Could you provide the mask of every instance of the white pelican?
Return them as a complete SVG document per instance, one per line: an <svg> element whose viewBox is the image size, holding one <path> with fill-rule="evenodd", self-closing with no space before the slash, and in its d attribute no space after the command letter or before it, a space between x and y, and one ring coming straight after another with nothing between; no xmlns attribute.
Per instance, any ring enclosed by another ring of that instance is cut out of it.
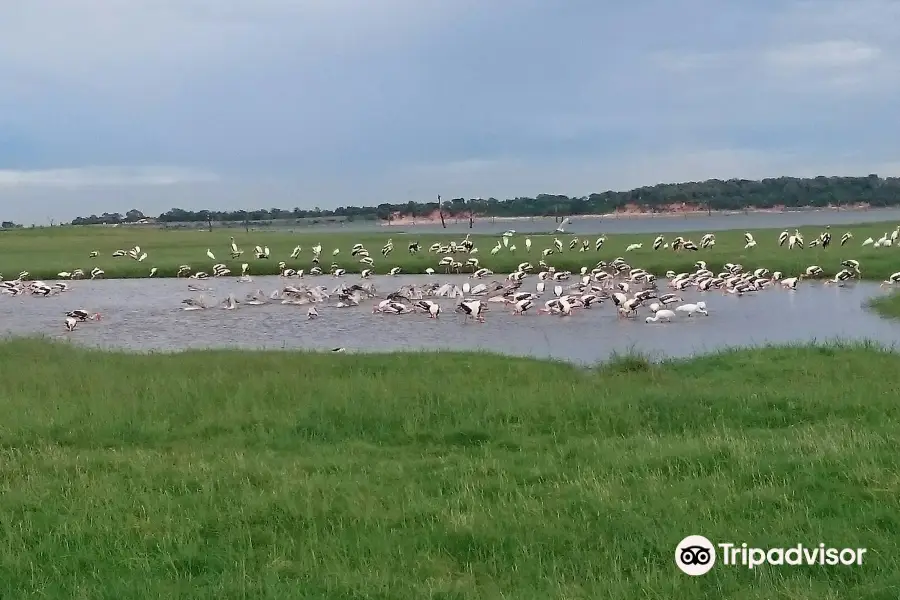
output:
<svg viewBox="0 0 900 600"><path fill-rule="evenodd" d="M656 311L654 316L648 316L645 320L646 323L654 323L660 321L670 322L676 315L675 311L667 310L660 310Z"/></svg>
<svg viewBox="0 0 900 600"><path fill-rule="evenodd" d="M706 309L706 306L704 302L699 302L695 304L685 304L677 307L674 311L685 313L688 317L692 317L696 313L705 315L709 315Z"/></svg>
<svg viewBox="0 0 900 600"><path fill-rule="evenodd" d="M76 328L78 321L74 318L68 316L65 320L65 327L67 332L72 332Z"/></svg>
<svg viewBox="0 0 900 600"><path fill-rule="evenodd" d="M206 254L210 259L215 261L216 259L215 255L212 253L211 249L207 249Z"/></svg>
<svg viewBox="0 0 900 600"><path fill-rule="evenodd" d="M635 250L643 248L642 247L642 243L635 243L628 246L627 245L626 252L627 252Z"/></svg>

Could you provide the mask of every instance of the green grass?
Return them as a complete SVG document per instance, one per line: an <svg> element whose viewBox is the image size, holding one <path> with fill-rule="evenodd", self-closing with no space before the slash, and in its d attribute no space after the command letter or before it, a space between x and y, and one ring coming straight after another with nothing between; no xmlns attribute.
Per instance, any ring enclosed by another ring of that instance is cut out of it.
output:
<svg viewBox="0 0 900 600"><path fill-rule="evenodd" d="M158 267L158 276L174 276L180 264L188 264L195 270L210 271L213 263L205 254L208 248L237 275L242 262L250 263L252 275L278 273L277 262L284 260L291 268L308 270L312 265L310 247L322 244L322 268L327 272L333 260L350 273L359 272L361 265L349 254L353 244L362 243L371 253L377 273L386 274L391 267L399 266L404 273L422 273L428 266L438 270L439 255L427 252L427 248L436 241L460 240L464 235L407 234L390 231L370 233L318 232L291 233L281 232L245 232L233 229L195 230L173 230L120 227L60 227L0 232L0 274L11 280L25 269L35 278L52 279L60 272L80 268L87 272L96 265L104 270L107 278L146 277L151 267ZM590 236L591 250L584 253L569 251L568 243L574 236L568 234L558 236L565 245L564 251L546 258L548 265L574 271L622 256L633 264L660 275L671 269L677 271L690 270L697 259L706 260L711 268L720 269L726 262L738 262L749 268L763 267L795 276L815 263L832 274L840 269L840 261L851 258L861 261L863 278L882 280L900 269L900 247L884 248L860 247L866 237L878 238L894 225L886 223L870 224L835 226L832 230L834 241L830 249L812 248L791 251L777 245L778 230L753 231L758 243L756 248L745 250L742 230L716 232L718 242L714 248L695 252L653 251L653 234L610 235L600 252L593 251L596 235ZM515 253L505 249L492 257L490 251L500 237L496 235L473 236L481 265L498 273L509 273L521 262L530 261L536 265L544 248L552 247L554 236L530 236L534 244L530 253L525 250L525 235L514 235ZM127 250L137 244L150 255L142 264L127 257L114 258L110 255L117 249ZM229 251L232 234L245 253L240 260L231 260ZM270 246L270 260L257 260L253 255L254 245ZM822 227L805 227L800 230L809 242L822 231ZM395 251L386 260L380 253L382 246L392 237ZM419 241L424 250L417 255L410 255L406 248L411 241ZM837 244L844 231L853 231L854 237L843 249ZM637 241L643 243L643 249L626 253L626 246ZM292 261L289 257L296 244L303 248L299 259ZM704 231L682 234L698 243ZM102 253L95 260L88 257L93 249ZM339 257L331 257L334 249L340 249ZM667 234L669 241L678 234Z"/></svg>
<svg viewBox="0 0 900 600"><path fill-rule="evenodd" d="M0 541L0 598L385 599L582 599L690 598L895 600L900 587L900 357L872 346L794 347L739 351L656 365L629 355L590 371L556 363L481 354L327 355L281 352L213 351L142 355L107 353L37 340L0 342ZM806 543L869 548L862 567L762 567L753 571L720 566L699 579L682 575L674 565L674 547L687 534L766 547Z"/></svg>
<svg viewBox="0 0 900 600"><path fill-rule="evenodd" d="M893 291L889 294L876 297L868 302L867 307L883 317L896 319L900 319L900 292Z"/></svg>

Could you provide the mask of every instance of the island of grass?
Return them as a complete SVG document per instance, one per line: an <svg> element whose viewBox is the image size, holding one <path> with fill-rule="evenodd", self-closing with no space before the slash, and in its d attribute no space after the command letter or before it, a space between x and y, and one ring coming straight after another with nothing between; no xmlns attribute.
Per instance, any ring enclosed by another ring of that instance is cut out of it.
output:
<svg viewBox="0 0 900 600"><path fill-rule="evenodd" d="M291 269L308 271L314 267L312 247L322 246L319 267L327 274L333 263L352 275L368 267L350 253L355 244L362 244L371 256L373 274L386 274L395 266L404 274L422 274L429 267L440 273L445 269L438 264L446 254L428 251L434 243L447 245L452 241L460 242L466 235L387 232L352 233L327 231L295 233L272 231L258 232L215 228L211 231L141 227L68 226L5 231L0 236L0 274L7 279L16 278L23 270L36 279L54 279L80 268L87 275L95 267L104 271L104 278L147 277L153 267L157 277L174 277L182 265L211 274L214 263L225 264L235 276L241 273L242 264L247 263L251 275L279 274L279 261ZM667 243L679 235L698 244L703 234L714 233L716 245L696 251L653 248L655 234L622 234L606 236L602 246L597 250L597 235L581 236L570 234L533 235L516 234L493 255L492 250L500 241L500 235L471 235L478 253L451 255L464 265L469 258L477 259L477 265L498 273L510 273L525 261L537 267L540 260L557 269L576 272L583 267L593 268L601 261L609 262L620 256L660 277L668 270L681 271L694 270L695 261L704 260L710 269L721 270L726 263L740 263L748 269L765 268L792 276L801 275L808 266L819 265L831 276L842 268L840 262L851 258L861 263L861 278L882 281L899 270L895 249L861 245L868 237L879 239L888 227L884 222L831 227L832 242L829 248L809 244L826 229L816 226L799 228L808 245L803 250L779 245L779 229L751 230L758 245L747 249L743 230L709 231L664 234ZM113 254L120 250L126 252L136 246L148 255L144 262ZM269 247L269 259L256 258L254 247ZM235 259L231 255L231 238L244 253ZM381 250L391 240L394 249L385 257ZM854 235L842 247L840 241L846 231ZM642 243L642 248L626 252L628 245ZM418 242L419 252L411 253L408 246ZM462 267L461 272L474 272L476 265ZM290 257L297 246L301 248L296 258ZM207 249L214 253L215 261L207 257ZM552 254L543 256L544 249L554 249ZM564 248L556 251L557 238ZM531 239L530 252L525 239Z"/></svg>
<svg viewBox="0 0 900 600"><path fill-rule="evenodd" d="M900 319L900 292L894 291L889 294L878 296L868 302L867 307L883 317L887 318Z"/></svg>
<svg viewBox="0 0 900 600"><path fill-rule="evenodd" d="M0 596L7 598L232 598L551 599L720 598L813 600L824 598L895 599L900 585L900 358L870 345L743 350L659 364L628 356L593 369L535 360L471 353L340 355L287 352L207 351L142 355L109 353L39 340L12 340L0 344L0 443L2 546L0 550ZM688 534L757 547L818 546L868 548L862 566L732 567L718 564L702 578L685 576L674 566L674 547Z"/></svg>

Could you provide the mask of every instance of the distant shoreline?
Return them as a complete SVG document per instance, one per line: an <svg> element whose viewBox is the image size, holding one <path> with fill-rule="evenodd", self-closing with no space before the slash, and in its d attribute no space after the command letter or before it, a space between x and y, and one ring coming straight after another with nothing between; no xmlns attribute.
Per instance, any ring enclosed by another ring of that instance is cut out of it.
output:
<svg viewBox="0 0 900 600"><path fill-rule="evenodd" d="M575 215L564 217L573 220L620 220L653 219L659 218L668 219L709 216L732 216L758 214L783 214L819 212L866 212L880 208L873 208L867 205L851 205L839 207L802 207L791 210L777 208L765 209L729 210L693 210L652 212L648 211L625 211L602 214ZM402 217L386 221L379 221L379 225L383 227L401 226L432 225L441 224L440 218L420 217L415 218L407 217ZM475 222L523 222L550 219L553 217L546 216L504 217L474 216ZM445 217L446 222L455 224L468 222L468 217L455 217Z"/></svg>

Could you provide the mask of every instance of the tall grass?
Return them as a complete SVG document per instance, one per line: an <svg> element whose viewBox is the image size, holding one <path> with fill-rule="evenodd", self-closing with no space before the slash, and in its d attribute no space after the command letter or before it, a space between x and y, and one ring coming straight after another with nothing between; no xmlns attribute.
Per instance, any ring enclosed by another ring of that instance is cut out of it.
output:
<svg viewBox="0 0 900 600"><path fill-rule="evenodd" d="M246 232L231 229L177 230L118 227L57 227L44 229L18 230L0 233L0 271L8 280L24 269L37 278L52 279L57 273L82 268L86 273L95 266L104 270L108 278L146 277L151 267L158 267L158 277L173 277L182 263L196 270L210 271L213 263L205 254L208 248L237 275L243 262L250 263L251 274L276 274L278 262L284 260L290 268L309 270L313 265L311 247L322 244L321 266L326 272L333 261L352 274L364 267L349 253L355 243L363 243L375 261L375 273L384 274L397 265L406 273L422 273L428 266L437 270L441 256L426 251L432 243L463 239L462 233L454 236L433 234L314 232ZM622 256L631 263L660 275L671 269L678 271L692 269L695 261L703 259L714 269L721 269L726 262L738 262L749 268L764 267L790 275L802 273L808 265L819 264L830 274L840 269L840 261L850 258L861 261L863 278L882 280L899 268L900 248L860 247L865 237L880 237L889 226L881 223L835 227L832 247L792 250L777 245L779 230L753 230L758 246L744 250L743 230L716 232L716 246L696 252L651 249L655 235L622 234L609 236L599 252L593 248L597 235L589 236L590 248L587 252L570 251L568 246L574 235L533 235L531 252L526 252L525 235L514 236L510 245L517 248L513 252L504 247L496 256L489 254L500 236L471 236L479 250L480 265L499 273L508 273L527 260L537 265L543 249L551 247L556 236L564 243L564 250L544 259L550 266L573 271ZM127 250L136 244L149 255L145 262L111 256L116 249ZM271 252L269 260L257 260L252 253L255 245L268 246ZM246 251L239 260L230 259L230 236ZM821 227L800 228L809 242L823 231ZM854 237L843 249L838 243L844 231L853 231ZM386 259L379 251L392 238L395 250ZM423 250L412 256L406 247L417 240ZM626 254L626 246L640 241L644 247ZM698 243L704 231L682 234ZM297 244L303 249L298 259L288 258ZM98 258L88 258L93 250L101 252ZM340 249L339 255L331 256L334 249ZM677 234L666 234L669 241ZM457 254L462 261L469 257Z"/></svg>
<svg viewBox="0 0 900 600"><path fill-rule="evenodd" d="M212 351L141 355L106 353L36 340L0 342L0 596L7 598L251 598L516 599L596 598L895 599L900 591L900 418L898 357L871 346L796 347L728 352L688 361L655 364L632 355L588 371L557 363L480 354L328 355L288 352ZM861 567L765 567L754 570L717 566L704 577L690 578L675 570L674 547L687 534L765 547L806 543L869 548Z"/></svg>

